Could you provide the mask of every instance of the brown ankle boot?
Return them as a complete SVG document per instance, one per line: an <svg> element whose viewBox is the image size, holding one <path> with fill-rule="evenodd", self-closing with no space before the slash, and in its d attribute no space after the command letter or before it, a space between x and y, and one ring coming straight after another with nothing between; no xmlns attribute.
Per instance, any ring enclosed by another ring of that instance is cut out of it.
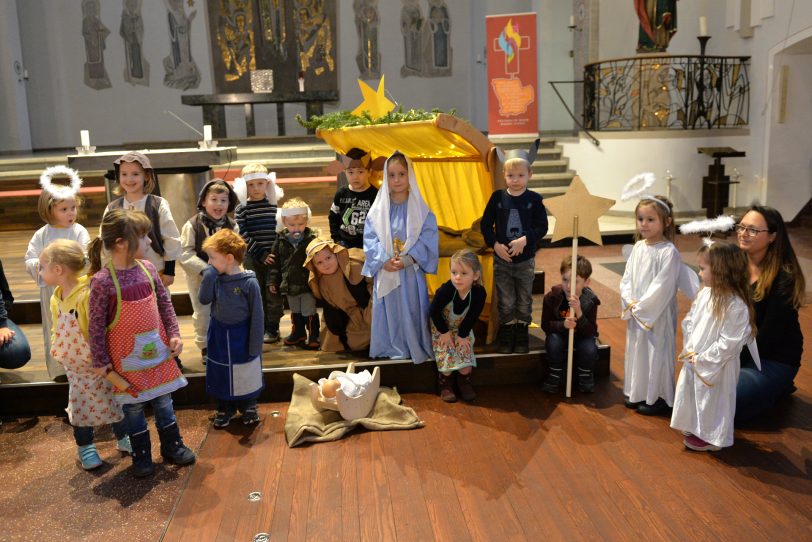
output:
<svg viewBox="0 0 812 542"><path fill-rule="evenodd" d="M476 393L470 379L471 374L464 375L459 372L456 379L457 388L460 397L463 401L470 402L476 399Z"/></svg>
<svg viewBox="0 0 812 542"><path fill-rule="evenodd" d="M456 372L453 372L447 376L441 373L438 373L438 377L439 397L445 402L452 403L457 401L457 398L453 390L453 386L456 374Z"/></svg>

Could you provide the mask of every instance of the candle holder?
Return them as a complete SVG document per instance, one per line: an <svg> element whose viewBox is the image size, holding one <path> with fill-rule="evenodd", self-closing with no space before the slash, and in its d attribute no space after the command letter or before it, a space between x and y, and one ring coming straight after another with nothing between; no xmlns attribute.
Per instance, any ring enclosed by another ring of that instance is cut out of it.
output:
<svg viewBox="0 0 812 542"><path fill-rule="evenodd" d="M213 149L217 148L219 142L216 140L202 140L197 142L200 150L204 150Z"/></svg>
<svg viewBox="0 0 812 542"><path fill-rule="evenodd" d="M88 145L90 146L79 146L75 147L77 154L82 155L94 154L97 147L96 146L92 146Z"/></svg>
<svg viewBox="0 0 812 542"><path fill-rule="evenodd" d="M706 50L707 43L711 37L709 36L697 36L700 44L699 69L699 75L696 81L698 94L697 105L697 111L692 124L692 128L696 128L696 124L700 117L703 118L709 130L712 126L712 123L708 117L708 113L704 95L705 89Z"/></svg>

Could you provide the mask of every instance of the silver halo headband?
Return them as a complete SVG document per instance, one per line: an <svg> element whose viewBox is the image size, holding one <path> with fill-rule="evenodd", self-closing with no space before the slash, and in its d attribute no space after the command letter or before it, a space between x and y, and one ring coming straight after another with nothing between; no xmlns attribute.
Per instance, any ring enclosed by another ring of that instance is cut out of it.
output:
<svg viewBox="0 0 812 542"><path fill-rule="evenodd" d="M260 172L255 172L257 173L250 173L243 176L243 179L247 182L251 180L260 179L267 180L271 180L269 174Z"/></svg>
<svg viewBox="0 0 812 542"><path fill-rule="evenodd" d="M650 195L641 195L641 201L645 201L648 200L653 201L661 205L670 215L672 211L668 204L662 200L654 196Z"/></svg>
<svg viewBox="0 0 812 542"><path fill-rule="evenodd" d="M74 197L79 191L82 185L82 180L77 171L71 168L59 165L48 168L41 174L39 182L42 189L55 199L64 200ZM53 184L52 179L54 175L64 175L70 178L70 185L66 186Z"/></svg>

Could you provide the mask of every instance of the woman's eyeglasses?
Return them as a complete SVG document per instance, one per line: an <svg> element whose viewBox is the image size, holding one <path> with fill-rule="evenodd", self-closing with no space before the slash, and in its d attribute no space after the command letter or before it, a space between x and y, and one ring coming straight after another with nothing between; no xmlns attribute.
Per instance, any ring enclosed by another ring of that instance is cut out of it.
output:
<svg viewBox="0 0 812 542"><path fill-rule="evenodd" d="M737 224L734 228L737 234L742 234L746 233L750 237L754 237L763 232L768 232L768 229L758 229L751 226L746 226L741 224Z"/></svg>

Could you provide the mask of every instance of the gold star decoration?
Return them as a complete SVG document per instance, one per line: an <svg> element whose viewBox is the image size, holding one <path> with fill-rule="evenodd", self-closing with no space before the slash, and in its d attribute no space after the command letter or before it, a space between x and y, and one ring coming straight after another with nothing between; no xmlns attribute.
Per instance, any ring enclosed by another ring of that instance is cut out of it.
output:
<svg viewBox="0 0 812 542"><path fill-rule="evenodd" d="M362 103L352 111L352 114L358 116L362 115L363 111L368 111L373 119L377 119L384 116L395 108L395 104L385 97L384 82L384 76L382 76L377 89L378 90L374 90L359 78L358 83L364 99Z"/></svg>
<svg viewBox="0 0 812 542"><path fill-rule="evenodd" d="M579 176L575 176L572 181L567 191L564 195L544 200L544 204L556 219L552 242L573 236L573 217L578 216L578 235L599 245L603 245L598 222L598 219L615 204L615 200L591 195Z"/></svg>

